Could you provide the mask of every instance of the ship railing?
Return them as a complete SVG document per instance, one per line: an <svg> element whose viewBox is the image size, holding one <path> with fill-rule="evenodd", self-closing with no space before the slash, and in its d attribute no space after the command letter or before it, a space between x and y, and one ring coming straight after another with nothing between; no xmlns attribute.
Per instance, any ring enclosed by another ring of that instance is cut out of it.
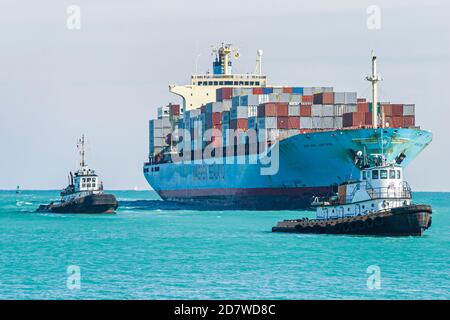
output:
<svg viewBox="0 0 450 320"><path fill-rule="evenodd" d="M369 195L373 200L378 199L382 199L386 198L391 199L411 199L412 195L411 189L408 183L406 182L402 182L401 186L395 187L380 187L376 188L370 187L366 188Z"/></svg>

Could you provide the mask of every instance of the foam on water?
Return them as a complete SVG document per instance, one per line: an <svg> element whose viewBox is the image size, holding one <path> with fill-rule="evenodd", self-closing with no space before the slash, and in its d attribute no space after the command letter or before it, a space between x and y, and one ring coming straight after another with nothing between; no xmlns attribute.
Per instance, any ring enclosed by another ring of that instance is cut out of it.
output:
<svg viewBox="0 0 450 320"><path fill-rule="evenodd" d="M418 193L414 195L416 202L430 203L433 207L433 224L423 237L408 237L404 238L283 234L269 232L278 220L314 215L310 212L278 211L200 210L160 201L155 193L147 191L115 191L121 205L117 215L64 215L33 212L40 205L58 198L58 191L24 191L17 195L13 192L0 190L0 299L62 299L109 299L120 298L143 299L333 299L425 299L450 298L450 227L449 193ZM372 265L379 266L381 271L381 290L369 290L367 286L367 268ZM78 291L67 288L67 266L78 265L81 271L81 287Z"/></svg>

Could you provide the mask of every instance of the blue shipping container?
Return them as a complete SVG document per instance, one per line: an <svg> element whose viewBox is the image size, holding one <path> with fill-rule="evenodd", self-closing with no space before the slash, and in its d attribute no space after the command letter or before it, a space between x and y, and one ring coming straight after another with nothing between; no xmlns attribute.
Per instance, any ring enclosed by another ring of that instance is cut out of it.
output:
<svg viewBox="0 0 450 320"><path fill-rule="evenodd" d="M303 87L293 87L292 89L292 93L297 94L302 94L303 96Z"/></svg>
<svg viewBox="0 0 450 320"><path fill-rule="evenodd" d="M272 94L273 92L273 88L269 88L266 87L262 88L263 92L263 94Z"/></svg>

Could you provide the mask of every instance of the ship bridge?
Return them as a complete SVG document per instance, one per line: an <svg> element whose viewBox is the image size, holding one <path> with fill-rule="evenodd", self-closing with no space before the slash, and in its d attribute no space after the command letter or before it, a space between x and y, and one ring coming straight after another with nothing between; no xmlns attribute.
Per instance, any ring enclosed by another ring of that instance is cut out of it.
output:
<svg viewBox="0 0 450 320"><path fill-rule="evenodd" d="M205 104L216 101L216 89L224 87L262 87L267 85L267 76L262 74L261 66L262 56L262 51L258 50L257 55L255 73L241 74L232 74L232 62L230 58L231 54L237 59L239 56L238 50L230 44L223 44L212 52L216 54L216 58L213 64L213 73L199 74L195 74L191 76L191 85L177 85L175 84L169 85L169 91L179 96L183 99L183 109L185 111L197 108Z"/></svg>

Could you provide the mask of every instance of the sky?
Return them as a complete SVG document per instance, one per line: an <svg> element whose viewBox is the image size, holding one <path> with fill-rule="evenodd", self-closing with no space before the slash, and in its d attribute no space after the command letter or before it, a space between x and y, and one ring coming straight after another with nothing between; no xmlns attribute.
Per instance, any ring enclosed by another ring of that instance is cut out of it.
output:
<svg viewBox="0 0 450 320"><path fill-rule="evenodd" d="M211 68L211 46L225 42L232 43L240 49L240 58L235 62L234 71L244 73L254 71L256 50L263 49L263 70L272 85L331 86L338 91L357 91L359 96L370 98L370 84L363 79L370 71L370 53L373 48L377 52L379 72L384 79L380 84L380 100L416 104L416 121L422 128L433 132L434 140L406 170L406 177L413 189L419 191L450 191L450 172L442 166L450 163L450 92L448 76L450 69L450 4L447 0L417 1L295 1L279 0L275 2L229 0L225 2L185 0L159 1L129 0L42 0L38 1L0 0L0 189L12 189L19 185L26 189L59 189L65 186L68 172L76 169L78 161L76 141L84 132L87 138L87 163L100 174L107 189L149 189L142 173L142 166L148 155L148 120L155 117L157 108L170 102L179 102L179 98L167 92L169 83L188 84L190 75L196 70L203 73ZM80 29L69 29L67 8L75 4L80 10ZM380 29L368 28L367 21L371 16L366 9L375 4L380 10Z"/></svg>

